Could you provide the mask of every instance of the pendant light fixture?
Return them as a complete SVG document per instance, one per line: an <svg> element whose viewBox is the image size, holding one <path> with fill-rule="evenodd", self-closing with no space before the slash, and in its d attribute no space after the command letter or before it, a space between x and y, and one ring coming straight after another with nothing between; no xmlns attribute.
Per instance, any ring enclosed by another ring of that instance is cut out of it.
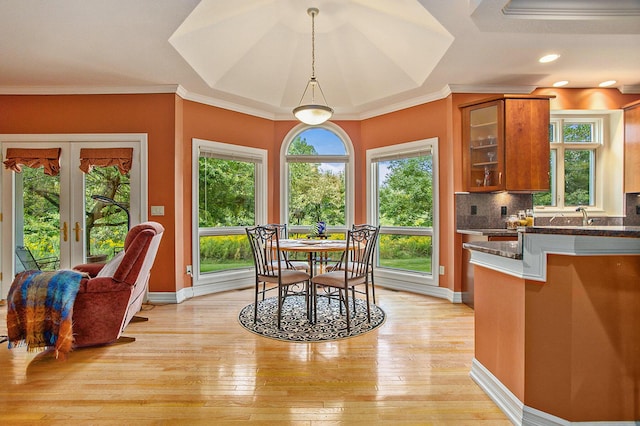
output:
<svg viewBox="0 0 640 426"><path fill-rule="evenodd" d="M306 86L300 101L299 106L293 109L293 113L297 119L306 124L311 125L319 125L330 119L333 113L333 109L328 106L323 92L315 75L315 17L320 11L316 8L308 8L307 13L311 16L312 22L312 68L311 77ZM311 97L310 103L303 104L308 91ZM316 100L316 95L321 96L321 102Z"/></svg>

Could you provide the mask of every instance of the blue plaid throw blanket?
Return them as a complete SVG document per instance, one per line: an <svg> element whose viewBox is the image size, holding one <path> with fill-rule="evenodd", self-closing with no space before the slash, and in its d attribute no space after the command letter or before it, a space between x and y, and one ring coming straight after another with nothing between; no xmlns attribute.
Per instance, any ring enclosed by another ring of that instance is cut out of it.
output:
<svg viewBox="0 0 640 426"><path fill-rule="evenodd" d="M72 319L73 307L83 274L69 270L62 270L53 272L33 271L25 271L18 274L14 280L8 294L7 326L8 332L9 348L26 344L29 351L41 348L54 347L56 356L65 355L72 349L73 342Z"/></svg>

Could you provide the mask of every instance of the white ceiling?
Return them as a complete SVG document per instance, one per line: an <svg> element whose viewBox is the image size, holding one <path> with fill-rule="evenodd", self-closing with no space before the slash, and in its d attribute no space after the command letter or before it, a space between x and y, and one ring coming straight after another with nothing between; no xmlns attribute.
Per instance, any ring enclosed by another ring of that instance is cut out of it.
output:
<svg viewBox="0 0 640 426"><path fill-rule="evenodd" d="M316 18L316 74L329 104L336 110L336 119L361 119L443 97L452 91L528 93L537 87L549 87L557 80L570 80L568 87L596 87L601 81L614 79L622 93L640 93L640 0L512 0L505 15L505 0L205 0L4 0L0 2L0 94L65 93L125 93L178 91L185 98L273 119L290 119L311 72L311 18L306 14L307 7L319 7L320 13ZM537 58L551 52L562 55L555 63L539 64ZM568 10L577 4L579 12ZM611 7L602 11L603 2Z"/></svg>

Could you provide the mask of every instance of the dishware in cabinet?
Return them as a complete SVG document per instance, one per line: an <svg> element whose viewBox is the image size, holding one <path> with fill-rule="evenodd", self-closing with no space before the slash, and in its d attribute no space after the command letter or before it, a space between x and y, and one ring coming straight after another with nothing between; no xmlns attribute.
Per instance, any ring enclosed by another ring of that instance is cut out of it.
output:
<svg viewBox="0 0 640 426"><path fill-rule="evenodd" d="M463 109L463 136L465 143L465 153L468 159L468 163L465 168L467 175L468 191L476 192L494 191L504 189L503 179L504 169L503 127L502 123L503 104L499 101Z"/></svg>

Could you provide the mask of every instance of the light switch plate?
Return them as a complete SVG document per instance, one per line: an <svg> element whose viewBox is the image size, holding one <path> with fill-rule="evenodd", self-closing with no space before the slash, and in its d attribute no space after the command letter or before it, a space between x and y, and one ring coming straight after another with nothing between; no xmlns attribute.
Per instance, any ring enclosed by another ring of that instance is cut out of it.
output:
<svg viewBox="0 0 640 426"><path fill-rule="evenodd" d="M151 215L154 216L164 216L164 206L151 206Z"/></svg>

